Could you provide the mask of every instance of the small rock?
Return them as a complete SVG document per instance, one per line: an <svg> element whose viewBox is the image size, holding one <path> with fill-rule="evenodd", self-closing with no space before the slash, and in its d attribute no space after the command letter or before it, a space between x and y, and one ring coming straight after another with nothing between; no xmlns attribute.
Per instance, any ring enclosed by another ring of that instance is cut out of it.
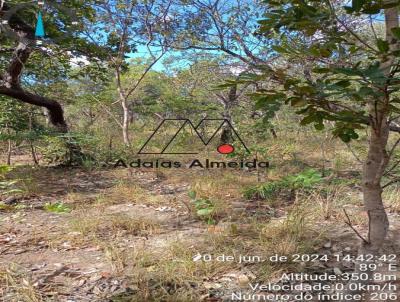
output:
<svg viewBox="0 0 400 302"><path fill-rule="evenodd" d="M74 287L79 287L83 286L86 282L86 280L84 279L80 279L82 280L78 280L78 281L74 283Z"/></svg>
<svg viewBox="0 0 400 302"><path fill-rule="evenodd" d="M222 285L218 283L210 282L204 282L204 284L203 284L206 289L218 289L222 287Z"/></svg>
<svg viewBox="0 0 400 302"><path fill-rule="evenodd" d="M96 275L98 274L95 275L90 278L91 283L92 282L94 282L98 281L104 277L101 275Z"/></svg>
<svg viewBox="0 0 400 302"><path fill-rule="evenodd" d="M97 295L101 295L102 293L101 289L100 288L96 286L96 287L93 288L93 293Z"/></svg>
<svg viewBox="0 0 400 302"><path fill-rule="evenodd" d="M332 242L328 241L330 242L325 243L323 247L326 248L331 248L332 246Z"/></svg>
<svg viewBox="0 0 400 302"><path fill-rule="evenodd" d="M256 275L251 272L248 272L247 274L249 278L254 279L258 278L256 276Z"/></svg>
<svg viewBox="0 0 400 302"><path fill-rule="evenodd" d="M35 271L39 270L47 265L45 264L47 263L43 263L41 264L36 264L32 266L31 271Z"/></svg>
<svg viewBox="0 0 400 302"><path fill-rule="evenodd" d="M11 196L4 200L4 204L8 205L12 205L17 204L18 200L18 198L14 196Z"/></svg>
<svg viewBox="0 0 400 302"><path fill-rule="evenodd" d="M101 276L104 278L110 278L111 277L111 273L106 271L102 271L104 272L101 272Z"/></svg>
<svg viewBox="0 0 400 302"><path fill-rule="evenodd" d="M70 243L68 242L64 242L62 245L63 247L68 249L72 247Z"/></svg>
<svg viewBox="0 0 400 302"><path fill-rule="evenodd" d="M82 233L77 231L75 232L69 232L68 235L73 236L77 236L82 234Z"/></svg>
<svg viewBox="0 0 400 302"><path fill-rule="evenodd" d="M247 286L250 280L246 275L243 274L238 277L238 282L240 286Z"/></svg>
<svg viewBox="0 0 400 302"><path fill-rule="evenodd" d="M94 247L89 247L85 249L87 252L99 251L100 249L100 247L98 246Z"/></svg>

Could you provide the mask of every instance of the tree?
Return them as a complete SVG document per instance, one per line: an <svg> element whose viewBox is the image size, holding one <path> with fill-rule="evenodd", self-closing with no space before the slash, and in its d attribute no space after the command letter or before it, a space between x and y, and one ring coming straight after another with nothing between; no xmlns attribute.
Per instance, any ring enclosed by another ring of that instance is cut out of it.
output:
<svg viewBox="0 0 400 302"><path fill-rule="evenodd" d="M171 1L133 1L117 0L96 3L95 8L98 22L92 24L85 34L88 39L94 43L112 50L108 56L108 65L114 72L114 76L117 94L117 99L116 103L120 103L123 113L122 121L119 124L122 129L123 138L125 145L129 146L131 139L129 133L129 128L132 118L131 105L129 99L152 68L165 54L168 50L169 46L169 40L167 37L171 29L168 21L166 17L169 11ZM147 54L148 63L145 69L132 82L128 83L123 81L123 76L129 69L129 64L128 59L139 48Z"/></svg>
<svg viewBox="0 0 400 302"><path fill-rule="evenodd" d="M31 106L27 108L26 104L14 102L0 95L0 141L7 141L8 148L7 157L7 165L11 165L11 154L13 150L13 142L15 147L21 147L21 142L26 141L29 145L34 164L37 165L38 161L35 150L34 142L40 138L45 133L43 127L36 121L37 107Z"/></svg>
<svg viewBox="0 0 400 302"><path fill-rule="evenodd" d="M269 51L272 40L259 35L254 34L258 27L257 18L261 17L263 6L262 1L242 0L231 1L227 0L187 0L180 1L175 5L174 12L177 19L181 20L180 25L183 29L179 35L179 38L172 45L173 48L186 51L206 51L212 53L218 52L219 54L223 54L232 59L232 62L236 65L241 61L243 69L254 68L260 64L270 63L274 58Z"/></svg>
<svg viewBox="0 0 400 302"><path fill-rule="evenodd" d="M233 124L235 123L233 116L233 112L239 105L244 106L244 100L247 100L245 92L248 92L249 83L234 85L228 85L224 87L225 81L234 81L242 70L240 65L238 69L237 66L222 56L212 56L203 54L203 56L187 57L192 60L187 69L182 69L177 72L174 82L178 90L180 90L190 103L202 105L195 112L200 110L208 114L212 114L211 109L222 118L228 120ZM224 127L221 136L221 143L227 143L232 142L233 134L230 127ZM208 117L216 117L215 114Z"/></svg>
<svg viewBox="0 0 400 302"><path fill-rule="evenodd" d="M42 107L48 110L51 123L61 131L66 132L68 128L64 115L63 109L60 101L33 92L25 87L22 82L27 72L27 67L34 53L50 54L54 57L67 57L71 58L84 54L87 60L101 57L101 51L89 43L80 36L87 20L91 18L92 10L90 6L91 1L76 1L62 5L50 1L48 6L41 8L49 19L46 23L46 30L48 34L45 39L45 43L42 47L35 35L36 14L38 7L33 4L12 4L1 0L0 15L2 19L0 40L2 44L0 51L3 56L2 64L3 70L0 75L0 94L22 102ZM71 15L77 15L76 9L79 9L79 22L72 22Z"/></svg>
<svg viewBox="0 0 400 302"><path fill-rule="evenodd" d="M274 89L259 89L255 97L259 108L272 115L280 109L283 104L288 104L297 109L297 114L304 115L300 125L313 124L318 131L325 127L325 121L334 122L332 132L346 142L357 139L359 130L367 129L369 133L368 152L362 173L362 187L365 210L369 218L369 230L367 238L363 238L359 254L379 254L387 236L389 223L382 198L383 189L397 179L390 181L386 185L382 183L384 178L394 166L390 167L390 159L394 154L400 139L396 139L393 145L389 145L390 131L400 132L400 127L396 124L400 111L398 93L399 83L400 30L398 16L398 1L352 1L352 6L340 7L341 1L296 1L279 0L266 3L266 11L263 19L259 21L260 25L259 33L267 37L276 33L280 38L272 48L284 60L303 72L293 72L293 70L269 65L260 66L261 72L252 75L250 81L269 81L274 84ZM385 23L385 37L379 37L373 27L377 23ZM361 36L366 29L371 28L372 42Z"/></svg>

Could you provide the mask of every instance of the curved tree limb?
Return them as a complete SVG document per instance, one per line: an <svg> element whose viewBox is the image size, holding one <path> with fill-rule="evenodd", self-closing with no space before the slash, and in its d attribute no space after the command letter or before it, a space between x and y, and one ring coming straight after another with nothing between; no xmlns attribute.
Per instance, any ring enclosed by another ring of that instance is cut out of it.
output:
<svg viewBox="0 0 400 302"><path fill-rule="evenodd" d="M62 132L67 132L68 128L64 116L63 109L59 102L27 91L21 87L21 79L26 62L28 61L32 52L32 44L34 41L34 29L17 16L13 16L10 25L11 29L15 32L19 39L18 45L13 52L9 66L0 76L0 94L10 97L22 102L46 108L48 110L51 123L59 130ZM7 9L6 4L2 7Z"/></svg>
<svg viewBox="0 0 400 302"><path fill-rule="evenodd" d="M29 92L21 88L8 88L4 86L0 86L0 94L16 99L19 101L30 104L46 108L49 112L50 122L58 129L63 132L67 132L68 127L65 121L62 107L57 101L46 98Z"/></svg>

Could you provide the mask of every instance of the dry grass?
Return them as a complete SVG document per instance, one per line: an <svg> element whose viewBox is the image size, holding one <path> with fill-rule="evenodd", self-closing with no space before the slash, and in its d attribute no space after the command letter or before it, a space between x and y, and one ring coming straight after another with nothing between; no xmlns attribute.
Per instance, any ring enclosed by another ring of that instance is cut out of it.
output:
<svg viewBox="0 0 400 302"><path fill-rule="evenodd" d="M133 203L148 204L146 205L162 204L162 199L158 196L149 194L149 192L144 189L137 184L132 181L128 180L120 180L116 185L110 188L106 189L97 197L96 202L98 204L108 205L112 204Z"/></svg>
<svg viewBox="0 0 400 302"><path fill-rule="evenodd" d="M289 215L288 219L263 224L255 223L248 226L244 233L239 230L233 234L231 228L227 228L225 231L208 233L202 242L194 246L188 246L183 242L174 242L161 256L152 254L147 251L145 255L135 254L139 258L144 257L146 261L134 261L135 265L130 269L132 281L138 288L134 301L199 301L199 296L206 291L202 286L204 280L210 280L210 276L221 276L225 273L241 269L242 265L237 262L223 262L215 261L205 262L201 261L193 262L193 256L197 254L209 254L214 257L222 255L231 255L238 259L240 255L259 255L265 257L276 253L280 255L290 255L294 253L305 253L313 251L324 238L323 234L317 232L312 223L312 217L307 214L306 206L294 208ZM274 272L296 268L293 263L274 265L270 263L264 262L251 264L251 270L265 281L274 276Z"/></svg>
<svg viewBox="0 0 400 302"><path fill-rule="evenodd" d="M117 185L103 191L96 199L96 203L101 204L113 204L130 203L134 203L138 201L141 201L144 194L144 191L137 185L133 185L128 184L121 180Z"/></svg>
<svg viewBox="0 0 400 302"><path fill-rule="evenodd" d="M220 263L214 263L194 262L192 258L199 250L194 247L189 247L183 242L173 242L161 255L152 254L147 250L137 250L132 253L133 266L129 268L129 273L132 283L137 290L134 296L128 301L158 301L181 302L199 301L201 294L205 290L200 287L203 281L213 275L226 271L228 265Z"/></svg>
<svg viewBox="0 0 400 302"><path fill-rule="evenodd" d="M383 194L383 198L385 202L389 207L389 211L396 213L400 213L400 188L395 186L386 189Z"/></svg>
<svg viewBox="0 0 400 302"><path fill-rule="evenodd" d="M34 282L27 272L22 269L22 268L15 264L11 264L4 268L0 268L0 301L9 302L40 302L44 301L44 298L39 291L35 286Z"/></svg>
<svg viewBox="0 0 400 302"><path fill-rule="evenodd" d="M197 191L197 196L207 198L213 201L219 222L215 227L204 226L206 234L189 245L184 240L172 242L167 248L153 250L131 241L133 247L122 244L126 238L131 239L136 236L157 236L161 228L159 224L150 218L133 216L122 213L107 213L106 209L111 205L133 203L137 204L160 205L170 201L164 196L156 195L134 182L129 176L129 171L118 171L110 172L119 182L114 186L104 190L97 197L94 203L78 206L86 201L85 195L78 193L68 193L63 201L77 204L67 231L78 233L70 238L66 235L62 238L77 244L90 243L100 247L115 274L127 278L135 291L126 301L152 301L181 302L200 301L200 297L207 292L203 285L204 281L219 277L228 272L235 270L243 270L244 266L236 262L192 261L195 254L232 255L237 259L240 255L259 255L265 258L274 254L284 255L316 253L328 236L330 226L340 223L345 227L346 218L343 212L343 207L347 209L353 225L358 228L366 225L366 217L362 212L359 192L341 180L333 184L326 183L323 188L306 194L298 194L293 204L281 202L274 205L287 216L261 220L246 214L239 218L233 214L232 202L239 201L243 202L243 188L257 183L257 177L255 173L240 171L199 171L187 170L181 171L163 170L164 184L188 184L191 190ZM270 142L268 154L274 167L268 171L268 179L279 179L284 176L297 173L310 163L323 163L326 169L335 172L345 170L357 166L351 153L344 145L325 136L306 135L301 132L295 135ZM0 288L6 293L12 292L16 299L11 301L42 301L28 277L17 270L0 270ZM265 282L276 277L284 271L295 271L303 269L298 263L284 263L276 264L265 262L246 265L259 279ZM393 211L400 212L400 193L398 187L385 191L385 200ZM26 190L32 192L37 189L34 182L27 184ZM325 155L321 151L321 138L325 149Z"/></svg>
<svg viewBox="0 0 400 302"><path fill-rule="evenodd" d="M98 211L93 211L88 214L79 216L71 221L71 227L73 231L80 232L83 236L104 237L108 235L119 236L127 234L138 236L149 235L155 233L159 227L158 223L145 217L133 217L122 213L110 214L102 214L102 210Z"/></svg>

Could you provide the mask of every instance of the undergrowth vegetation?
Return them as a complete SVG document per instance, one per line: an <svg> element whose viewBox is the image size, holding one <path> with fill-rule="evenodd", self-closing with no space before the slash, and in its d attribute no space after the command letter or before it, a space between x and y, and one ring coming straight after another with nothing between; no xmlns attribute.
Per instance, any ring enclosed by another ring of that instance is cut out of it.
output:
<svg viewBox="0 0 400 302"><path fill-rule="evenodd" d="M50 246L55 247L66 242L74 247L94 247L104 255L104 259L114 274L128 278L131 291L111 297L111 301L196 301L207 292L202 285L209 276L225 276L246 269L247 274L259 280L269 280L278 277L280 272L297 272L307 269L301 262L272 263L255 261L247 263L192 261L196 255L231 255L237 258L241 256L256 256L264 259L275 254L284 255L316 253L328 239L332 225L347 221L342 209L346 208L354 226L366 226L366 218L359 215L360 201L356 181L350 176L327 165L310 168L309 159L322 158L316 147L302 144L301 140L292 142L292 146L283 159L280 139L269 146L272 168L260 171L186 171L153 170L145 172L152 180L145 184L138 183L131 169L114 169L103 171L97 169L72 171L63 174L68 187L66 197L44 205L44 211L67 220L66 236L49 235L47 241ZM185 239L171 233L165 237L160 237L155 245L147 246L145 238L162 236L166 232L165 223L157 220L153 214L139 216L128 211L130 206L144 205L148 209L160 209L177 206L191 219L197 223L201 231ZM35 297L33 301L41 301L42 295L22 273L9 266L2 269L1 282L8 293L13 292L16 297ZM12 172L14 177L20 179L18 186L27 188L29 192L45 192L49 185L36 181L45 175L54 180L60 171L56 169L51 171L41 168L34 170L18 167ZM97 181L94 176L101 172L109 180L108 185L93 196L75 188ZM180 187L184 182L186 186L180 195L157 195L149 189L159 184ZM386 193L392 211L399 211L397 190L393 189ZM89 181L74 185L73 181L82 171L88 171L93 175ZM24 278L28 280L25 286L17 288L17 283ZM27 209L12 207L7 210L17 213ZM143 238L133 245L125 245L135 238ZM334 156L333 152L325 154L324 160L328 160ZM348 149L342 148L343 157L349 157ZM330 147L337 153L339 148Z"/></svg>
<svg viewBox="0 0 400 302"><path fill-rule="evenodd" d="M266 199L275 197L283 191L288 191L292 193L297 191L301 191L305 192L315 188L318 185L322 183L323 179L321 173L313 169L307 169L298 174L286 176L279 180L274 180L258 185L249 187L244 190L244 196L248 199Z"/></svg>

